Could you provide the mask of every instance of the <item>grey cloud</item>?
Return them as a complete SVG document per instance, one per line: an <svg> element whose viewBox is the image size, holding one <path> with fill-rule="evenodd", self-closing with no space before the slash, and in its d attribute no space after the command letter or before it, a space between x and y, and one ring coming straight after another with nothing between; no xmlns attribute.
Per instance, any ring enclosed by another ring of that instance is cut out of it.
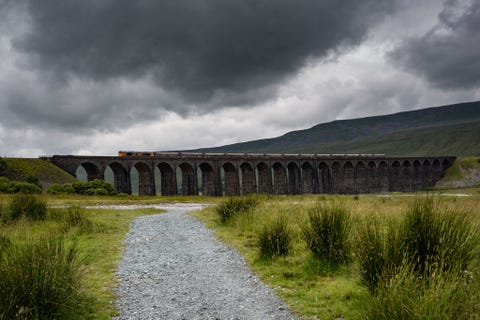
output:
<svg viewBox="0 0 480 320"><path fill-rule="evenodd" d="M152 74L159 86L186 99L187 103L203 106L242 105L271 97L275 90L275 85L294 73L310 58L323 57L341 47L358 44L365 36L369 27L393 9L393 1L377 0L322 0L177 0L173 1L143 0L61 0L26 0L28 4L31 23L29 32L13 39L14 47L25 54L29 67L53 74L60 84L69 81L71 76L98 81L104 81L118 77L137 78Z"/></svg>
<svg viewBox="0 0 480 320"><path fill-rule="evenodd" d="M420 74L436 87L444 89L464 89L477 88L480 84L480 2L475 0L447 0L439 16L437 25L428 32L422 36L408 39L404 42L390 54L390 58L405 69L413 73Z"/></svg>
<svg viewBox="0 0 480 320"><path fill-rule="evenodd" d="M129 82L117 79L101 82L89 82L76 80L72 83L63 87L53 88L48 84L42 84L36 79L12 76L7 83L0 82L0 108L3 116L0 122L6 127L12 128L25 126L45 130L53 127L71 132L85 133L93 129L98 131L111 132L120 131L133 125L161 119L162 111L166 111L159 106L168 106L179 105L179 102L145 79Z"/></svg>

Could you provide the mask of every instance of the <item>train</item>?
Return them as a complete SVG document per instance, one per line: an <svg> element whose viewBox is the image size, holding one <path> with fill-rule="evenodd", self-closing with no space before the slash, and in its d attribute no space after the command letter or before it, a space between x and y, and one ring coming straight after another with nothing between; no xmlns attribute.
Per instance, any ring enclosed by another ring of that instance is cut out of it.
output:
<svg viewBox="0 0 480 320"><path fill-rule="evenodd" d="M147 157L154 158L156 153L154 152L135 151L118 151L118 157Z"/></svg>
<svg viewBox="0 0 480 320"><path fill-rule="evenodd" d="M314 156L327 157L366 157L381 158L386 157L386 154L289 154L279 153L275 154L257 153L204 153L192 152L158 151L118 151L118 157L145 157L154 158L158 156L173 155L181 156L184 155L206 155L213 156L217 155L244 156L259 156L263 157L268 156L282 157L287 156L306 156L310 157Z"/></svg>

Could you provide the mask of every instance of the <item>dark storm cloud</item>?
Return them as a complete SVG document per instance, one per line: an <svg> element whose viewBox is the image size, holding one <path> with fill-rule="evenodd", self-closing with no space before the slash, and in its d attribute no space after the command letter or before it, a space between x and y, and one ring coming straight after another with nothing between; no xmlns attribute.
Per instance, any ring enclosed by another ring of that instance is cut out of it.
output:
<svg viewBox="0 0 480 320"><path fill-rule="evenodd" d="M435 86L444 89L451 89L474 88L480 86L480 1L474 0L465 1L459 0L447 0L438 18L438 24L425 35L409 39L390 54L391 58L409 71L422 75Z"/></svg>
<svg viewBox="0 0 480 320"><path fill-rule="evenodd" d="M310 58L323 57L344 46L355 45L363 39L369 27L393 8L392 1L378 0L294 0L163 0L81 0L29 0L28 5L31 24L29 32L13 39L14 47L25 54L29 67L51 73L60 84L73 76L100 82L114 78L138 78L149 74L153 75L158 85L184 98L192 104L214 103L220 105L253 103L260 97L264 99L274 90L264 92L296 71Z"/></svg>

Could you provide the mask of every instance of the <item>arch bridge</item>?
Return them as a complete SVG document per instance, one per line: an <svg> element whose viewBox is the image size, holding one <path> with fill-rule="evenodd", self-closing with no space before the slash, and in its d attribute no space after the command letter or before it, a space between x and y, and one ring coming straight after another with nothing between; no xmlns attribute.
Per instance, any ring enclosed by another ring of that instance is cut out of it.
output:
<svg viewBox="0 0 480 320"><path fill-rule="evenodd" d="M446 169L452 165L456 157L389 157L377 154L300 154L202 153L156 152L152 153L118 154L122 156L91 156L55 155L46 159L74 176L80 166L85 170L88 180L99 179L105 180L105 173L108 168L113 172L113 184L117 192L132 194L132 170L138 173L138 195L185 195L234 196L253 193L274 194L354 194L396 191L407 192L424 190L432 186L441 179Z"/></svg>

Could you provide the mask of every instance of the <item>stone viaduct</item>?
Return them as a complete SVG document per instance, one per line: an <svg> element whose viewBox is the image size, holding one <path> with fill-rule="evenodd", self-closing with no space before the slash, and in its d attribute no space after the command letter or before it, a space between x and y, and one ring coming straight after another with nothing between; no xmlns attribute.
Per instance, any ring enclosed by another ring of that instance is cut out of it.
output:
<svg viewBox="0 0 480 320"><path fill-rule="evenodd" d="M442 177L444 172L454 161L456 157L388 157L376 154L278 154L227 153L223 154L205 153L158 152L116 156L89 156L55 155L46 159L74 176L79 167L83 167L87 174L88 180L105 178L105 172L109 166L112 171L114 186L117 192L132 194L131 173L134 167L138 173L138 195L174 195L179 194L186 195L233 196L253 193L276 194L320 194L324 193L351 194L399 191L404 192L424 190L432 186Z"/></svg>

